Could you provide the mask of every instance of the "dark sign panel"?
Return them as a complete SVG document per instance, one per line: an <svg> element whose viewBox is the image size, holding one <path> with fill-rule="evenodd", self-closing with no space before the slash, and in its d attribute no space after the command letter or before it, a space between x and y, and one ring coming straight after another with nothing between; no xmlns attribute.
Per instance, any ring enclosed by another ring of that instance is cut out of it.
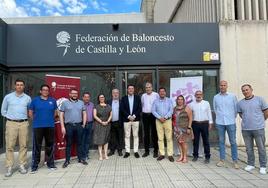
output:
<svg viewBox="0 0 268 188"><path fill-rule="evenodd" d="M186 64L219 64L219 36L217 24L33 24L29 25L21 24L8 24L7 63L9 67L20 66L101 66L126 65L143 65Z"/></svg>

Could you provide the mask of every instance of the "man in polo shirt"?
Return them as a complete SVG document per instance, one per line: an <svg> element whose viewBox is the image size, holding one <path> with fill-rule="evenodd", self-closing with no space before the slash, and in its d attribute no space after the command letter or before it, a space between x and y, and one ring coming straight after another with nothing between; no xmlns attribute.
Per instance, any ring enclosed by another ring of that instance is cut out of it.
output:
<svg viewBox="0 0 268 188"><path fill-rule="evenodd" d="M70 164L71 150L72 143L75 135L76 135L77 141L77 150L78 162L83 164L85 165L89 164L83 159L83 149L82 140L84 128L87 120L86 110L85 109L84 102L78 99L78 90L74 89L71 89L69 93L69 100L65 100L62 104L61 108L60 109L60 118L61 128L63 136L67 135L66 136L66 157L65 161L63 165L63 168L65 168Z"/></svg>
<svg viewBox="0 0 268 188"><path fill-rule="evenodd" d="M260 174L267 174L266 169L267 159L265 143L265 121L268 117L268 105L263 98L258 96L254 96L252 87L248 84L244 84L241 88L242 92L245 97L244 99L240 100L237 106L239 115L242 119L242 135L245 143L248 160L247 158L247 165L245 168L246 171L252 171L255 167L254 142L254 140L258 149L260 168Z"/></svg>
<svg viewBox="0 0 268 188"><path fill-rule="evenodd" d="M89 159L89 148L92 142L92 136L93 118L93 113L94 105L90 100L91 95L90 94L89 92L85 92L84 94L83 92L83 97L82 97L85 107L87 115L87 121L84 129L83 140L82 140L84 160Z"/></svg>
<svg viewBox="0 0 268 188"><path fill-rule="evenodd" d="M12 174L12 168L14 164L14 148L16 143L17 137L19 141L19 164L20 162L19 171L22 174L26 174L28 170L24 168L27 162L27 148L28 132L28 128L29 124L27 119L28 117L28 107L31 102L31 98L24 93L25 83L22 79L17 79L15 82L15 91L5 96L2 103L1 114L7 119L6 124L6 163L7 171L5 175L6 177L10 177Z"/></svg>
<svg viewBox="0 0 268 188"><path fill-rule="evenodd" d="M54 144L54 127L55 118L57 114L57 107L56 100L49 96L50 87L45 84L40 87L40 96L33 99L30 106L29 115L33 121L32 125L33 129L33 143L32 162L32 166L31 173L35 173L37 171L40 160L41 150L43 138L45 139L45 158L47 161L47 167L52 170L56 168L54 164L54 156L53 152Z"/></svg>

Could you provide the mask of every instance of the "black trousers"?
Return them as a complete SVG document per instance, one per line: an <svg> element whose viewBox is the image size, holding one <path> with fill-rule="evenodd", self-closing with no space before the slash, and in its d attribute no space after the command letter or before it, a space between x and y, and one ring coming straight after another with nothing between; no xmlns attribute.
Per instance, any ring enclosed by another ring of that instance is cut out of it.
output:
<svg viewBox="0 0 268 188"><path fill-rule="evenodd" d="M209 124L207 123L197 123L194 121L193 120L192 127L194 135L193 146L193 155L194 157L198 157L199 142L200 138L200 134L201 134L203 142L205 157L207 159L211 158L210 157L210 152L209 135Z"/></svg>
<svg viewBox="0 0 268 188"><path fill-rule="evenodd" d="M37 168L40 161L41 152L43 137L45 140L45 158L48 167L54 166L54 136L55 138L54 132L54 128L44 127L46 128L33 128L33 145L32 164L32 168Z"/></svg>
<svg viewBox="0 0 268 188"><path fill-rule="evenodd" d="M111 151L111 152L115 152L115 150L120 151L124 148L124 143L123 138L124 140L123 131L124 131L122 126L119 121L115 121L117 122L113 122L111 123L110 138L109 147Z"/></svg>
<svg viewBox="0 0 268 188"><path fill-rule="evenodd" d="M150 143L151 139L153 144L154 152L158 152L158 139L156 127L156 120L152 113L143 113L142 116L144 131L144 144L145 152L149 152L150 147Z"/></svg>

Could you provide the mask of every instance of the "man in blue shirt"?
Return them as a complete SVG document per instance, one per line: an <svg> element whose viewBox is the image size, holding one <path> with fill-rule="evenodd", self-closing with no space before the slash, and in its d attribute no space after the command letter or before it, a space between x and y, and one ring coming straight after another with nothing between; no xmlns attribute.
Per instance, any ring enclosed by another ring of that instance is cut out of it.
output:
<svg viewBox="0 0 268 188"><path fill-rule="evenodd" d="M173 153L173 141L172 137L173 133L172 128L172 123L171 119L173 111L173 105L171 99L167 98L166 95L166 89L162 87L160 88L159 89L159 98L155 100L152 106L152 114L155 116L156 120L156 126L158 137L158 141L160 156L156 159L160 161L165 158L164 138L164 134L166 136L167 146L167 150L168 158L170 162L174 162Z"/></svg>
<svg viewBox="0 0 268 188"><path fill-rule="evenodd" d="M10 177L12 174L12 168L14 164L14 148L18 137L19 143L19 164L20 162L19 171L22 174L26 174L27 170L25 166L27 162L27 151L28 129L29 124L28 121L28 108L31 102L31 98L24 93L25 83L22 79L17 79L15 82L15 91L5 96L2 105L1 112L2 116L7 119L6 124L6 163L7 171L5 175L6 177Z"/></svg>
<svg viewBox="0 0 268 188"><path fill-rule="evenodd" d="M254 140L258 149L260 168L260 174L267 174L266 169L267 159L265 143L266 138L265 137L265 121L268 117L268 105L263 98L258 96L254 96L252 87L248 84L244 84L241 88L242 92L245 97L244 99L240 100L237 106L238 111L239 115L242 119L242 133L246 148L248 160L247 158L247 165L245 168L246 171L252 171L255 167L254 142Z"/></svg>
<svg viewBox="0 0 268 188"><path fill-rule="evenodd" d="M219 167L225 166L225 136L226 132L227 132L229 139L229 140L231 147L231 151L233 163L235 169L239 169L239 167L237 161L238 159L236 139L236 126L235 121L237 114L237 100L236 96L231 93L227 92L228 85L227 81L222 80L221 82L220 80L220 93L214 96L213 103L214 111L216 115L216 126L218 130L219 140L220 161L217 164L218 168Z"/></svg>
<svg viewBox="0 0 268 188"><path fill-rule="evenodd" d="M29 111L29 115L33 120L32 126L33 128L33 143L32 162L32 166L31 173L37 172L38 166L40 160L41 150L43 138L45 139L45 158L47 161L47 167L50 169L56 169L56 166L54 164L54 156L53 152L54 144L54 127L55 118L57 114L57 107L56 100L49 96L50 87L45 84L40 87L40 96L34 98L31 103Z"/></svg>

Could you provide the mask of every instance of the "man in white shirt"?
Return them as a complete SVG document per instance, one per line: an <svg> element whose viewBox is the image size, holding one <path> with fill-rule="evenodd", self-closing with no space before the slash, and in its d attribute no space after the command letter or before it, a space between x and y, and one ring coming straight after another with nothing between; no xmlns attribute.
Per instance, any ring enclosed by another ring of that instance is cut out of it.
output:
<svg viewBox="0 0 268 188"><path fill-rule="evenodd" d="M196 91L195 94L196 101L195 101L190 104L190 108L192 109L193 113L193 119L192 126L194 135L193 148L194 146L193 157L194 157L192 161L194 162L198 160L198 154L199 144L200 134L201 134L203 142L205 155L205 159L204 163L207 164L210 162L210 154L209 135L209 131L211 128L213 123L210 105L208 101L203 100L203 95L202 91Z"/></svg>
<svg viewBox="0 0 268 188"><path fill-rule="evenodd" d="M145 86L146 93L143 94L141 98L142 106L142 116L144 131L144 144L145 152L142 156L142 157L146 157L149 155L150 149L149 151L150 145L150 141L152 137L153 149L154 147L154 153L153 157L155 158L158 157L158 138L156 128L156 123L155 125L156 120L153 114L152 113L152 106L154 101L159 98L159 97L158 93L154 92L153 91L152 84L148 82L147 82Z"/></svg>

